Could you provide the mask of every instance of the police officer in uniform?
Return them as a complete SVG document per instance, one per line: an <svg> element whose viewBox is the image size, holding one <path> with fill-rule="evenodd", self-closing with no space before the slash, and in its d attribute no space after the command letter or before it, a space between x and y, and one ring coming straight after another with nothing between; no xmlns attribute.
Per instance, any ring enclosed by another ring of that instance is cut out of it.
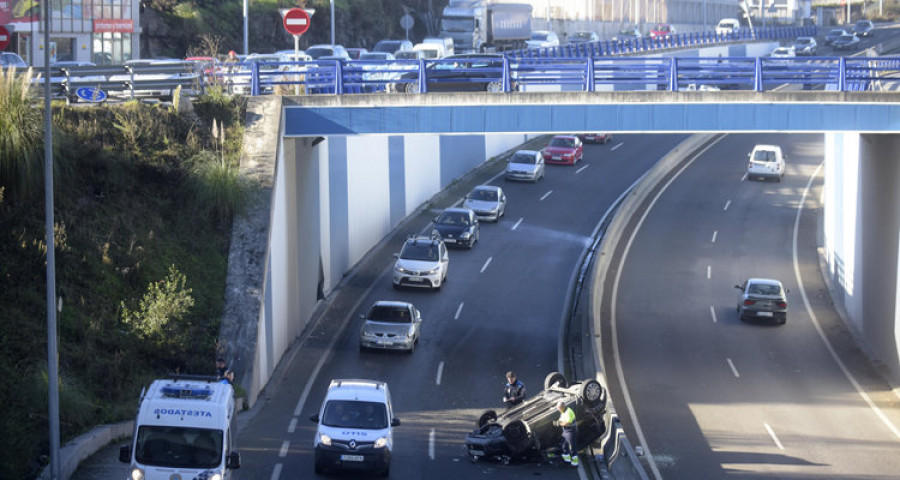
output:
<svg viewBox="0 0 900 480"><path fill-rule="evenodd" d="M506 373L507 383L505 384L503 401L506 405L508 409L522 402L526 396L526 392L524 384L516 378L515 373L511 371Z"/></svg>
<svg viewBox="0 0 900 480"><path fill-rule="evenodd" d="M577 434L575 413L573 409L566 406L565 402L559 400L556 406L560 414L559 419L553 423L562 428L561 448L562 452L562 457L564 461L576 467L580 464L577 451L575 447L576 436Z"/></svg>

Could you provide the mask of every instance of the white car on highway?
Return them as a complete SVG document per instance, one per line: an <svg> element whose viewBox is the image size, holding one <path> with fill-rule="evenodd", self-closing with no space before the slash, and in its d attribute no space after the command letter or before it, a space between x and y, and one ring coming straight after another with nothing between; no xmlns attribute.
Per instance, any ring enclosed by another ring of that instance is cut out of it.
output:
<svg viewBox="0 0 900 480"><path fill-rule="evenodd" d="M449 263L449 257L446 245L439 237L417 236L407 239L399 253L395 254L396 260L393 273L393 284L396 289L404 286L423 287L427 288L440 289L446 280Z"/></svg>
<svg viewBox="0 0 900 480"><path fill-rule="evenodd" d="M782 151L781 147L776 145L765 145L761 144L755 146L749 155L748 172L748 179L757 178L764 179L773 178L780 181L784 174L786 166L785 163L787 157Z"/></svg>

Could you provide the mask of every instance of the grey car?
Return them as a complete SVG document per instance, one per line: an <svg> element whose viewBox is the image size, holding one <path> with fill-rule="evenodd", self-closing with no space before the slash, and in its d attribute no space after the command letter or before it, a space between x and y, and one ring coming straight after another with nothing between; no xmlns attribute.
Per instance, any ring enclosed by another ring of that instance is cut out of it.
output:
<svg viewBox="0 0 900 480"><path fill-rule="evenodd" d="M403 350L411 354L418 343L422 319L419 311L412 303L397 301L376 301L367 314L360 317L364 319L359 336L359 346L361 351L369 349L380 349Z"/></svg>
<svg viewBox="0 0 900 480"><path fill-rule="evenodd" d="M737 310L741 321L747 321L752 319L773 320L780 324L786 323L787 307L786 295L789 291L784 289L780 281L772 279L758 278L750 278L735 287L741 291L737 306Z"/></svg>
<svg viewBox="0 0 900 480"><path fill-rule="evenodd" d="M510 158L505 170L505 180L518 180L536 182L544 177L545 171L545 165L543 157L539 151L527 150L518 150Z"/></svg>
<svg viewBox="0 0 900 480"><path fill-rule="evenodd" d="M487 221L497 221L505 214L506 202L506 197L501 187L488 185L482 185L474 188L465 198L464 207L473 210L479 219Z"/></svg>

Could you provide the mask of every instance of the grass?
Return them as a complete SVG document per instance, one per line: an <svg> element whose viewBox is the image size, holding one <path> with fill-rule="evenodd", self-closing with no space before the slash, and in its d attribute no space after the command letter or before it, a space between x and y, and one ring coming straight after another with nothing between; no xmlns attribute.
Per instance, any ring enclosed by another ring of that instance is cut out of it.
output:
<svg viewBox="0 0 900 480"><path fill-rule="evenodd" d="M249 188L237 174L244 104L227 96L199 98L192 115L178 114L174 108L133 102L102 107L76 108L53 104L54 145L56 282L63 309L58 314L60 422L63 443L97 425L133 418L139 391L152 379L171 372L212 373L223 299L232 214L239 213ZM45 244L43 190L43 108L20 94L22 84L0 75L0 107L14 114L0 117L0 264L0 371L11 372L12 380L0 393L6 412L0 419L0 478L33 478L48 454ZM218 138L212 136L214 120Z"/></svg>

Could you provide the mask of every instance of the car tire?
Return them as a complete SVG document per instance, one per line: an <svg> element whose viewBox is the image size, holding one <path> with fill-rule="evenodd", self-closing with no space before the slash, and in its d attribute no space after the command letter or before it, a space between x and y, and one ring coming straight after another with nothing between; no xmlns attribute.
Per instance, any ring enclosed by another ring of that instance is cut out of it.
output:
<svg viewBox="0 0 900 480"><path fill-rule="evenodd" d="M493 81L495 82L490 82L485 85L485 91L487 92L491 92L495 93L499 92L503 92L503 88L501 82L497 81Z"/></svg>
<svg viewBox="0 0 900 480"><path fill-rule="evenodd" d="M544 390L548 389L555 385L565 389L568 385L564 375L558 372L552 372L545 377L544 384Z"/></svg>
<svg viewBox="0 0 900 480"><path fill-rule="evenodd" d="M498 418L496 411L492 410L487 410L482 413L478 420L478 427L480 428L494 421Z"/></svg>
<svg viewBox="0 0 900 480"><path fill-rule="evenodd" d="M415 94L420 93L419 90L418 82L408 82L410 83L405 83L403 87L403 92L407 93L408 94Z"/></svg>
<svg viewBox="0 0 900 480"><path fill-rule="evenodd" d="M585 405L591 408L595 408L605 401L605 393L603 387L596 379L589 379L582 383L579 394Z"/></svg>
<svg viewBox="0 0 900 480"><path fill-rule="evenodd" d="M528 428L524 421L517 419L504 426L503 431L503 435L510 447L514 451L519 451L523 450L523 444L528 440Z"/></svg>
<svg viewBox="0 0 900 480"><path fill-rule="evenodd" d="M411 344L410 348L405 352L408 354L413 354L418 340L416 340Z"/></svg>
<svg viewBox="0 0 900 480"><path fill-rule="evenodd" d="M388 466L386 467L377 474L381 477L388 477L390 474L390 467Z"/></svg>

